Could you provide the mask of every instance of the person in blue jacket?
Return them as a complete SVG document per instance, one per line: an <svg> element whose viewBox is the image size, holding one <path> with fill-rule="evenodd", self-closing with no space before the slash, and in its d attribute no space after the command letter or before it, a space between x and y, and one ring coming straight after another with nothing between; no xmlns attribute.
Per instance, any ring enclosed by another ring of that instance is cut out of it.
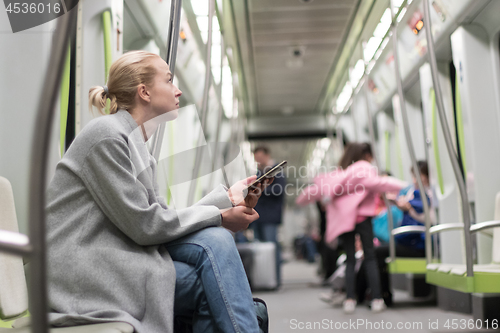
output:
<svg viewBox="0 0 500 333"><path fill-rule="evenodd" d="M395 202L396 206L403 212L403 218L399 226L420 225L425 225L425 217L423 208L422 191L419 189L415 174L412 167L413 185L401 190ZM401 257L425 257L425 233L400 234L395 237L396 247L396 256ZM383 295L384 300L389 307L392 303L392 295L390 291L387 267L385 260L389 255L389 246L380 246L375 249L380 272ZM424 187L425 196L430 208L432 200L431 201L432 192L429 185L429 173L427 161L422 160L417 162Z"/></svg>
<svg viewBox="0 0 500 333"><path fill-rule="evenodd" d="M284 173L282 172L275 176L274 182L263 191L258 203L254 208L260 216L251 226L254 231L254 237L258 240L264 242L274 242L276 246L276 273L278 286L281 286L281 254L280 245L277 238L278 228L282 221L282 211L285 194L286 179ZM272 159L268 148L263 146L259 146L254 149L254 158L258 165L258 177L266 172L276 165Z"/></svg>

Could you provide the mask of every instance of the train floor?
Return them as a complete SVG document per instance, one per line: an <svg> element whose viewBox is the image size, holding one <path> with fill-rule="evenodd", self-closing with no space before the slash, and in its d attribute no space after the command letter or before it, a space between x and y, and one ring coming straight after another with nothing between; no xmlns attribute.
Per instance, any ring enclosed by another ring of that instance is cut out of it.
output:
<svg viewBox="0 0 500 333"><path fill-rule="evenodd" d="M282 270L283 278L283 285L278 291L268 292L255 292L253 297L259 297L265 300L268 306L271 333L302 332L326 332L331 331L344 332L348 331L359 332L385 331L404 332L482 332L487 330L480 330L460 329L460 325L465 328L473 319L472 315L444 311L440 309L433 302L412 300L406 292L394 291L394 305L381 313L372 313L366 304L358 305L354 314L344 314L341 307L333 307L321 301L317 296L323 292L328 292L328 288L311 287L311 283L317 280L316 273L318 264L312 264L302 261L290 260L283 264ZM458 327L455 331L452 327Z"/></svg>

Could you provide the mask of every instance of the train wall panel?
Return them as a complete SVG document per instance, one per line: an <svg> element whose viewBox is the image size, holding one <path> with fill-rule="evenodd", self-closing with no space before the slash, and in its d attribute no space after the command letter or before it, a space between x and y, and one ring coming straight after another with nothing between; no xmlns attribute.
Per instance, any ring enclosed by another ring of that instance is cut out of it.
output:
<svg viewBox="0 0 500 333"><path fill-rule="evenodd" d="M77 89L79 89L80 96L79 103L76 107L76 117L77 127L76 135L92 119L100 115L96 112L93 114L88 111L88 97L89 89L93 86L106 84L107 80L105 73L104 27L103 26L102 13L107 10L111 11L111 26L112 60L114 60L122 54L123 42L123 36L117 31L122 31L123 5L123 1L119 0L88 0L81 3L82 11L82 19L77 27L83 31L82 37L80 41L80 48L77 47L77 66L80 66L77 70Z"/></svg>
<svg viewBox="0 0 500 333"><path fill-rule="evenodd" d="M461 204L458 189L450 160L446 150L446 146L439 118L436 113L437 138L436 142L432 142L432 105L430 97L430 91L433 86L430 66L427 62L419 70L423 109L426 115L427 124L428 132L431 136L431 144L429 147L429 170L431 183L434 187L438 203L438 223L450 223L463 222L461 211ZM464 263L465 254L464 250L465 246L463 232L459 231L449 231L439 235L440 242L440 258L443 263L448 263L459 264ZM440 87L443 93L443 99L449 128L452 135L454 145L456 148L455 131L455 125L453 113L453 103L448 63L444 62L438 63ZM439 162L441 166L443 182L443 191L442 193L438 183L438 173L434 150L434 144L438 144L439 156Z"/></svg>
<svg viewBox="0 0 500 333"><path fill-rule="evenodd" d="M0 114L0 175L8 179L12 184L20 232L27 233L29 207L28 196L30 192L29 185L29 176L32 165L30 160L36 113L48 61L51 44L56 21L51 21L19 33L12 33L6 11L0 9L0 87L0 99L2 103L2 110ZM51 164L58 159L58 141L53 142L58 135L58 131L52 134ZM58 124L57 116L53 125ZM48 178L52 177L49 173Z"/></svg>

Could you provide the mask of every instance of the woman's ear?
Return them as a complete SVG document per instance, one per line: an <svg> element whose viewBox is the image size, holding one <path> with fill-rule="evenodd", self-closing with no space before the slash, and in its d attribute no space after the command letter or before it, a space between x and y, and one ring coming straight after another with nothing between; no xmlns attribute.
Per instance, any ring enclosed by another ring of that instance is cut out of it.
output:
<svg viewBox="0 0 500 333"><path fill-rule="evenodd" d="M146 85L142 84L139 84L137 88L137 94L141 101L148 102L148 104L151 100L151 97Z"/></svg>

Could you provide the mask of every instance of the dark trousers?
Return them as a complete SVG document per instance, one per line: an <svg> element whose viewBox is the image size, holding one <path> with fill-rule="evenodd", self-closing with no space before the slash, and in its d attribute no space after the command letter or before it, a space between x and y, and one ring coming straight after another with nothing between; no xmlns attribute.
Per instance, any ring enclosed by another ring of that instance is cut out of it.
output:
<svg viewBox="0 0 500 333"><path fill-rule="evenodd" d="M364 255L365 272L368 280L368 284L372 292L372 298L375 299L381 298L381 294L380 279L378 267L373 244L373 239L372 218L370 217L360 223L357 223L353 231L340 235L347 256L346 265L346 277L345 275L347 296L348 299L356 299L356 286L355 265L356 261L355 254L355 234L359 234L362 243Z"/></svg>
<svg viewBox="0 0 500 333"><path fill-rule="evenodd" d="M324 240L321 240L320 245L319 243L321 258L321 262L322 270L324 273L324 281L328 280L333 274L337 268L337 264L336 263L339 255L337 250L330 247L324 243Z"/></svg>
<svg viewBox="0 0 500 333"><path fill-rule="evenodd" d="M328 246L325 242L326 226L326 212L322 207L321 203L317 202L316 204L319 212L320 218L320 234L321 238L318 244L318 250L321 256L321 269L323 276L324 281L327 281L333 274L337 268L336 262L338 258L338 249L333 249Z"/></svg>

